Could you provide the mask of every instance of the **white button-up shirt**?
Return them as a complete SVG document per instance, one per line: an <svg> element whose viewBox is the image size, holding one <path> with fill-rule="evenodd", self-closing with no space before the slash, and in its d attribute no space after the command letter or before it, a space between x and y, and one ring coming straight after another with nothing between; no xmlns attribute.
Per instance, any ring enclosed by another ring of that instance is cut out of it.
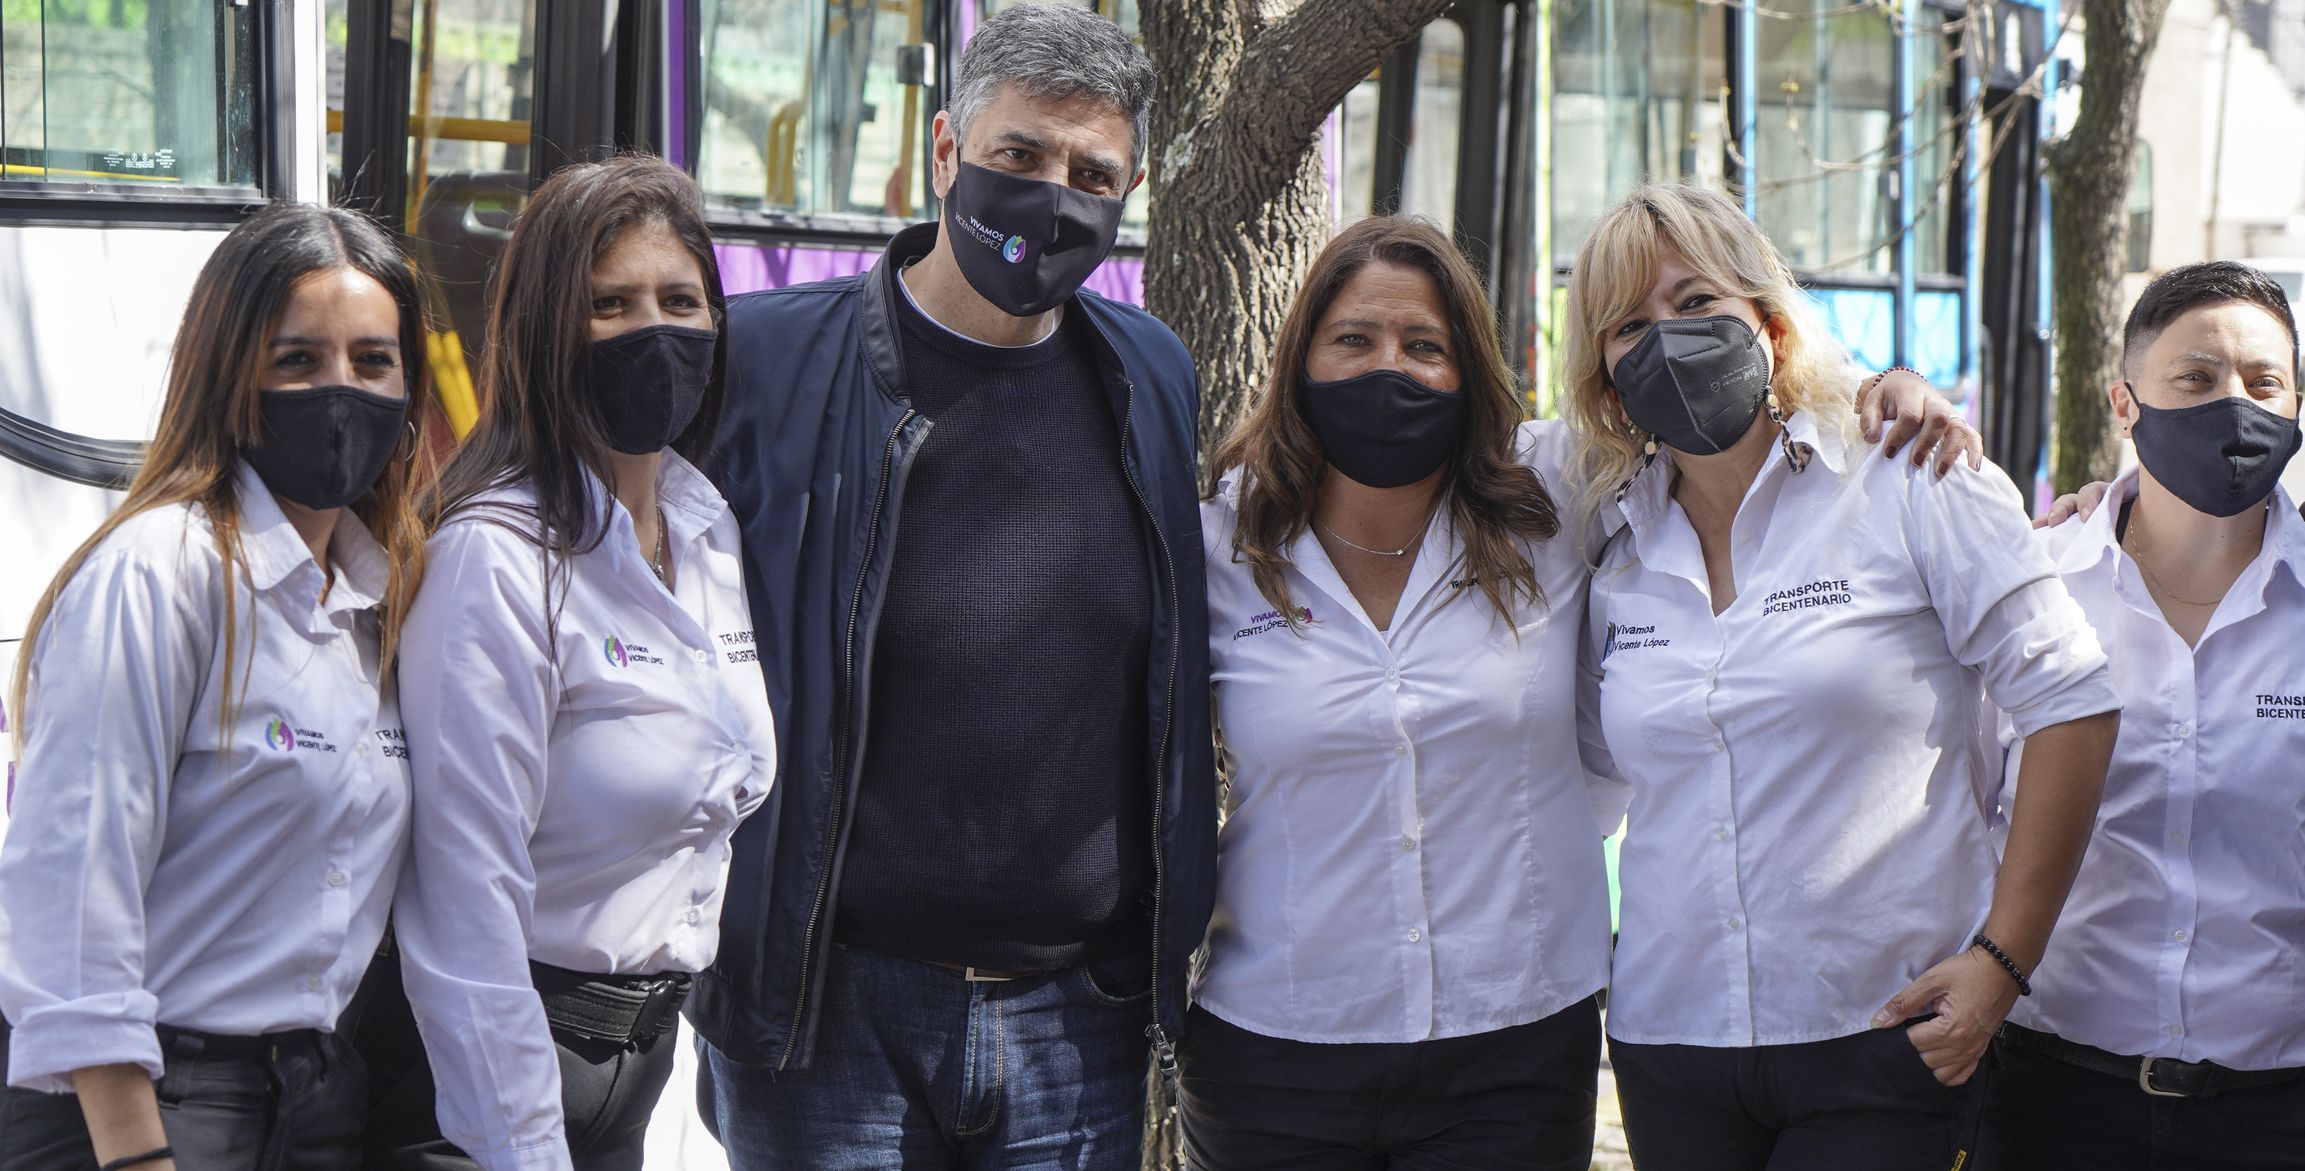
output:
<svg viewBox="0 0 2305 1171"><path fill-rule="evenodd" d="M1237 487L1228 483L1221 498L1203 504L1214 698L1231 784L1220 845L1217 905L1194 995L1211 1012L1254 1033L1308 1042L1402 1042L1467 1035L1536 1021L1595 993L1606 981L1610 929L1600 821L1616 822L1618 807L1596 812L1578 756L1574 699L1587 574L1584 544L1569 534L1525 546L1546 600L1522 606L1517 627L1498 615L1463 566L1461 542L1441 515L1416 559L1389 630L1377 630L1309 531L1291 547L1288 580L1299 628L1292 631L1231 552ZM1557 491L1569 436L1557 422L1523 428L1524 459Z"/></svg>
<svg viewBox="0 0 2305 1171"><path fill-rule="evenodd" d="M389 686L380 686L377 605L389 575L382 549L347 510L331 537L332 584L252 469L236 468L244 570L232 573L231 712L224 711L227 657L225 572L204 507L159 507L126 521L93 551L57 598L35 646L21 774L0 862L0 1007L14 1026L8 1068L11 1085L68 1092L72 1070L118 1062L162 1073L155 1023L234 1036L334 1026L377 949L408 838L409 790L405 742Z"/></svg>
<svg viewBox="0 0 2305 1171"><path fill-rule="evenodd" d="M738 555L738 531L723 499L693 467L668 451L658 479L677 593L668 593L637 550L631 518L596 479L589 483L610 524L596 548L555 562L549 613L539 548L503 521L530 527L526 486L489 495L445 524L431 542L424 587L404 629L400 672L413 756L416 805L413 855L394 913L408 987L438 1086L443 1132L486 1168L568 1168L556 1050L528 969L531 960L595 975L697 972L714 959L731 831L761 802L774 771L774 737Z"/></svg>
<svg viewBox="0 0 2305 1171"><path fill-rule="evenodd" d="M2194 649L2168 625L2114 531L2122 502L2135 496L2137 477L2132 469L2087 522L2071 521L2041 535L2062 576L2107 645L2114 685L2125 707L2096 832L2033 984L2036 995L2018 1001L2011 1020L2122 1055L2148 1055L2252 1069L2305 1067L2305 764L2305 526L2286 492L2277 492L2266 518L2262 549L2228 591Z"/></svg>
<svg viewBox="0 0 2305 1171"><path fill-rule="evenodd" d="M2011 712L2024 732L2118 708L2096 639L2030 534L2016 491L2000 470L1959 468L1946 478L1844 443L1796 412L1787 430L1815 453L1804 472L1773 451L1744 497L1730 537L1738 597L1716 617L1698 536L1671 493L1670 454L1637 478L1620 506L1630 528L1610 544L1594 577L1587 662L1597 670L1599 733L1591 767L1613 767L1635 790L1620 856L1620 933L1609 1008L1610 1034L1623 1041L1734 1047L1808 1042L1859 1033L1887 1000L1929 967L1963 949L1988 912L1997 864L1987 818L2000 771L1979 688Z"/></svg>

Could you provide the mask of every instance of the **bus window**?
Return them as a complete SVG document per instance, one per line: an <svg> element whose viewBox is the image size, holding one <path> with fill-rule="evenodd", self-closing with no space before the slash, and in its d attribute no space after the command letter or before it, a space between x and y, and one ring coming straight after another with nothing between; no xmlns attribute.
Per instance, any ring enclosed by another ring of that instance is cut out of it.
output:
<svg viewBox="0 0 2305 1171"><path fill-rule="evenodd" d="M1895 271L1898 212L1893 169L1883 164L1895 156L1896 108L1893 60L1901 41L1888 15L1879 9L1850 10L1835 0L1812 0L1814 11L1837 13L1808 20L1760 21L1757 68L1759 115L1755 129L1758 218L1796 269L1889 276Z"/></svg>
<svg viewBox="0 0 2305 1171"><path fill-rule="evenodd" d="M1336 118L1338 137L1336 168L1332 181L1339 184L1338 202L1344 222L1348 222L1372 214L1374 210L1374 189L1378 150L1377 129L1381 105L1381 74L1372 74L1349 91Z"/></svg>
<svg viewBox="0 0 2305 1171"><path fill-rule="evenodd" d="M909 46L926 44L927 0L704 0L702 26L706 109L698 163L699 178L711 202L736 209L804 214L917 217L928 189L920 167L928 117L936 107L933 87L902 84L899 65Z"/></svg>
<svg viewBox="0 0 2305 1171"><path fill-rule="evenodd" d="M258 182L258 140L254 124L256 10L248 6L160 0L0 0L0 182L115 183L154 187L249 188Z"/></svg>
<svg viewBox="0 0 2305 1171"><path fill-rule="evenodd" d="M2132 180L2128 188L2125 208L2128 219L2127 246L2127 271L2135 273L2146 272L2151 268L2153 215L2153 155L2151 142L2137 141ZM2293 288L2287 293L2292 301L2300 299L2299 292Z"/></svg>
<svg viewBox="0 0 2305 1171"><path fill-rule="evenodd" d="M1944 14L1933 8L1922 7L1913 40L1915 89L1918 97L1911 133L1915 155L1915 188L1912 194L1916 266L1918 274L1956 277L1963 274L1954 247L1952 227L1965 199L1960 175L1945 176L1948 166L1957 166L1964 155L1956 149L1968 123L1958 118L1954 67L1959 55L1943 33Z"/></svg>
<svg viewBox="0 0 2305 1171"><path fill-rule="evenodd" d="M1595 217L1639 183L1689 180L1723 190L1726 87L1725 10L1693 0L1563 0L1556 10L1554 52L1552 217L1553 265L1566 269Z"/></svg>
<svg viewBox="0 0 2305 1171"><path fill-rule="evenodd" d="M1465 45L1463 28L1446 16L1428 25L1420 38L1416 76L1415 112L1409 127L1399 208L1402 213L1426 217L1447 230L1454 230L1464 78Z"/></svg>

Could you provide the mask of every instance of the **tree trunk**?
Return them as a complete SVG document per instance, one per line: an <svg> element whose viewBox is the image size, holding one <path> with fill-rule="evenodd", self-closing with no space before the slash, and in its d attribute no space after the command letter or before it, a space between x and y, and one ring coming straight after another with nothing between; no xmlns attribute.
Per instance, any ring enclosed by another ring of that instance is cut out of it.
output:
<svg viewBox="0 0 2305 1171"><path fill-rule="evenodd" d="M1176 331L1195 358L1202 384L1202 443L1211 444L1246 411L1267 371L1272 344L1297 288L1331 233L1318 135L1328 114L1395 49L1412 38L1454 0L1141 0L1143 41L1161 76L1147 161L1153 177L1145 284L1147 308Z"/></svg>
<svg viewBox="0 0 2305 1171"><path fill-rule="evenodd" d="M2169 0L2085 0L2085 70L2079 112L2070 134L2048 152L2046 171L2052 197L2052 287L2056 351L2056 433L2051 482L2063 494L2091 481L2111 480L2117 469L2118 453L2106 391L2119 378L2120 328L2126 308L2122 294L2126 266L2127 196L2134 167L2139 105L2147 64L2161 27Z"/></svg>

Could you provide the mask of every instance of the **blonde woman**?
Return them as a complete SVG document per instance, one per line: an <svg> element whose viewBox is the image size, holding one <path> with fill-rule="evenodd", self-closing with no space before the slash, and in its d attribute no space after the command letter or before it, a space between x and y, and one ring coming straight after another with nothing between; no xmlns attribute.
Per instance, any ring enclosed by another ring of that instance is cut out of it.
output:
<svg viewBox="0 0 2305 1171"><path fill-rule="evenodd" d="M1957 468L1939 485L1900 461L1862 458L1845 368L1774 246L1731 200L1696 188L1643 187L1603 216L1579 254L1569 293L1564 365L1569 415L1585 441L1571 468L1581 512L1622 518L1594 573L1586 650L1588 767L1632 786L1608 1031L1633 1154L1644 1170L1944 1169L1972 1148L1981 1090L1974 1077L1991 1038L2039 960L2086 843L2114 737L2117 705L2097 640L2029 534L2018 494L1998 468ZM1998 876L1986 796L1998 780L1978 712L1988 694L2032 741Z"/></svg>

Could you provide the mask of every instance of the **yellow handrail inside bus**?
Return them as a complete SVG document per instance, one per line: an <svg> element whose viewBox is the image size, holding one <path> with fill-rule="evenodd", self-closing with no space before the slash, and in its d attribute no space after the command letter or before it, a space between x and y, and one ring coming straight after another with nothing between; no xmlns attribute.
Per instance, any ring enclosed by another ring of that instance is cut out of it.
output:
<svg viewBox="0 0 2305 1171"><path fill-rule="evenodd" d="M459 117L429 118L413 114L408 120L411 135L423 133L427 128L431 128L430 138L441 140L502 143L509 145L528 145L532 140L532 125L525 121ZM341 133L345 113L341 110L331 109L326 112L326 130L331 133Z"/></svg>
<svg viewBox="0 0 2305 1171"><path fill-rule="evenodd" d="M478 410L477 398L458 331L452 329L427 333L426 346L435 389L454 435L461 441L477 422Z"/></svg>
<svg viewBox="0 0 2305 1171"><path fill-rule="evenodd" d="M772 114L763 151L767 169L765 197L771 206L794 206L797 202L797 153L805 106L802 100L793 100L780 105Z"/></svg>

